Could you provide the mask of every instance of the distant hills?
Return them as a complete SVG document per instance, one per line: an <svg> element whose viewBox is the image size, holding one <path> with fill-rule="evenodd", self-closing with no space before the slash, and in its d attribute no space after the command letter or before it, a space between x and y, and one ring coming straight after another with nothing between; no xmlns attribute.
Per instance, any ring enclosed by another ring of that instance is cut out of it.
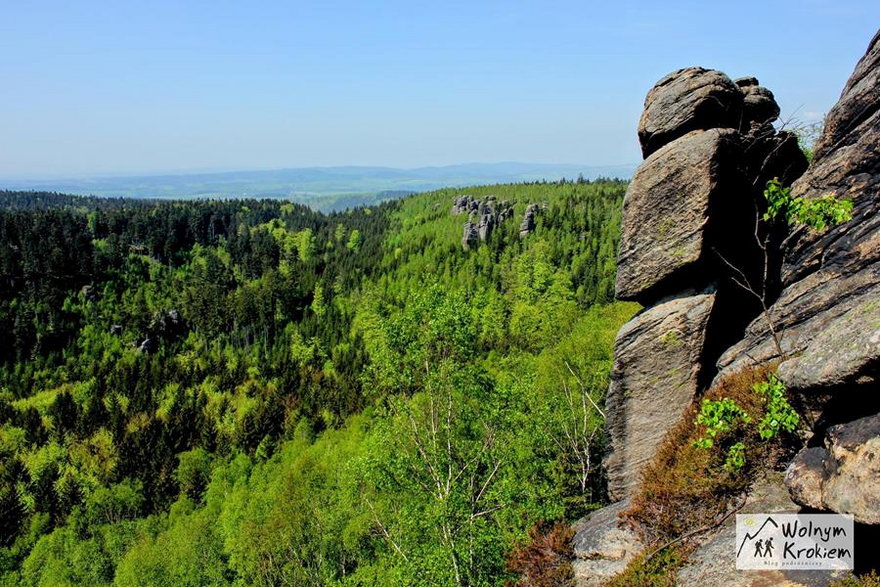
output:
<svg viewBox="0 0 880 587"><path fill-rule="evenodd" d="M574 179L581 175L588 179L600 177L630 177L636 165L598 166L504 162L500 163L478 163L406 169L385 167L350 166L294 168L287 169L106 177L83 177L71 179L24 180L0 180L0 189L57 191L73 194L141 198L194 198L261 197L290 199L324 211L380 202L418 192L445 187L456 187L480 184L555 181L565 178Z"/></svg>

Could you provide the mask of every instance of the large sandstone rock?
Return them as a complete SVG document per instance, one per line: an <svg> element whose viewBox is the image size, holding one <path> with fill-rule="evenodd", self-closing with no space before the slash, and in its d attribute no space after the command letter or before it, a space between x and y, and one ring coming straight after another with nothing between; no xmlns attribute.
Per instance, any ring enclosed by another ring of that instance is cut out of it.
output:
<svg viewBox="0 0 880 587"><path fill-rule="evenodd" d="M469 220L465 222L463 229L463 234L461 242L464 250L469 250L476 247L480 242L478 226L475 222L475 213L473 213Z"/></svg>
<svg viewBox="0 0 880 587"><path fill-rule="evenodd" d="M847 273L825 270L814 273L787 287L769 310L770 318L779 336L782 350L788 358L779 365L779 376L790 387L797 390L827 389L855 383L864 384L877 382L877 363L880 349L880 261L867 267ZM716 381L729 374L758 363L764 363L780 358L767 318L761 315L748 326L744 339L727 350L718 360L719 372Z"/></svg>
<svg viewBox="0 0 880 587"><path fill-rule="evenodd" d="M639 122L638 134L643 154L646 158L661 147L694 130L717 128L739 128L744 97L743 92L729 77L718 71L697 67L690 67L673 72L661 79L649 92L646 98L644 111Z"/></svg>
<svg viewBox="0 0 880 587"><path fill-rule="evenodd" d="M826 509L843 514L851 514L857 522L869 524L880 524L880 413L845 424L830 427L826 435L823 447L808 448L801 451L789 467L785 480L792 498L802 505L818 509Z"/></svg>
<svg viewBox="0 0 880 587"><path fill-rule="evenodd" d="M665 301L641 313L621 328L617 336L614 353L615 358L606 405L606 423L612 451L605 460L609 493L613 499L623 499L633 492L643 469L653 457L669 429L675 425L698 391L706 329L715 301L715 293L705 293Z"/></svg>
<svg viewBox="0 0 880 587"><path fill-rule="evenodd" d="M519 228L519 234L520 238L524 238L533 232L535 228L535 217L539 208L537 204L529 204L526 209L524 216Z"/></svg>
<svg viewBox="0 0 880 587"><path fill-rule="evenodd" d="M712 247L729 248L737 232L742 242L754 227L746 215L754 213L747 187L738 166L743 157L739 135L731 129L715 129L707 131L695 131L667 145L650 156L637 170L627 190L624 202L621 240L619 249L616 294L617 298L649 304L662 297L689 287L702 287L713 278L705 266L718 262ZM723 222L712 222L712 218L723 218Z"/></svg>
<svg viewBox="0 0 880 587"><path fill-rule="evenodd" d="M797 503L806 507L819 510L824 509L823 494L826 473L824 467L828 452L825 448L820 447L803 448L791 462L786 472L785 482L792 500Z"/></svg>
<svg viewBox="0 0 880 587"><path fill-rule="evenodd" d="M811 198L831 193L854 201L854 217L852 221L820 233L804 228L797 231L790 240L782 270L784 289L768 312L780 336L782 350L788 358L779 366L780 376L792 389L807 390L839 388L854 384L877 384L880 373L880 213L880 81L880 37L878 33L847 84L839 102L828 115L825 131L816 149L814 160L806 173L793 185L793 196ZM772 338L766 316L758 316L747 329L744 339L725 352L719 360L720 377L749 365L779 358L779 352Z"/></svg>
<svg viewBox="0 0 880 587"><path fill-rule="evenodd" d="M629 500L624 500L601 509L578 521L575 527L575 535L573 541L574 560L573 565L577 587L592 587L602 585L613 576L623 571L630 562L644 549L644 545L633 529L621 522L619 515L629 507Z"/></svg>

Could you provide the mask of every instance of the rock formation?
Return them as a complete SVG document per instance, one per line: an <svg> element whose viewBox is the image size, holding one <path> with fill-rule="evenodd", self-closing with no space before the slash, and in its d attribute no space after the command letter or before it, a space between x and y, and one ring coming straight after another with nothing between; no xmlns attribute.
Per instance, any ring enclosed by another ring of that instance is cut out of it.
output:
<svg viewBox="0 0 880 587"><path fill-rule="evenodd" d="M677 422L690 402L697 387L701 368L700 362L707 324L716 300L714 292L676 298L659 304L642 313L624 326L618 334L615 350L615 359L606 406L606 427L615 444L615 449L606 460L610 495L624 496L638 483L640 470L651 460L665 435L667 428L657 422Z"/></svg>
<svg viewBox="0 0 880 587"><path fill-rule="evenodd" d="M743 132L748 132L753 124L761 125L775 121L779 117L780 109L772 92L768 89L760 85L757 79L753 77L746 77L735 80L736 85L742 89L744 95L742 117L740 128Z"/></svg>
<svg viewBox="0 0 880 587"><path fill-rule="evenodd" d="M804 448L796 457L787 470L785 482L793 499L801 505L820 510L829 510L852 515L857 522L869 524L880 524L880 413L851 422L831 427L826 434L823 447Z"/></svg>
<svg viewBox="0 0 880 587"><path fill-rule="evenodd" d="M474 222L474 217L475 213L472 213L471 217L465 223L463 228L462 245L463 249L468 250L477 246L480 240L477 226Z"/></svg>
<svg viewBox="0 0 880 587"><path fill-rule="evenodd" d="M714 279L703 280L706 264L715 262L713 249L744 240L748 226L744 215L753 209L747 196L749 188L742 180L738 167L742 157L740 135L733 129L713 129L709 131L694 131L654 152L636 171L624 201L622 233L619 251L616 294L619 299L639 301L643 306L681 290L686 285L699 287L708 285ZM739 229L740 235L730 235L730 230L711 224L710 219L720 215L738 217L744 221L725 224Z"/></svg>
<svg viewBox="0 0 880 587"><path fill-rule="evenodd" d="M463 226L462 247L466 250L470 250L489 239L493 231L502 223L513 216L513 206L506 200L498 201L496 196L490 195L483 200L477 199L470 195L463 195L454 198L451 214L456 215L468 214L468 219ZM534 216L537 206L531 203L526 210L526 216L530 222L529 231L534 229ZM520 230L520 236L523 236L521 225Z"/></svg>
<svg viewBox="0 0 880 587"><path fill-rule="evenodd" d="M729 280L733 266L755 280L760 249L754 235L758 200L767 178L780 177L791 182L806 166L806 160L793 137L769 125L779 111L772 94L751 78L735 83L721 72L689 67L666 76L648 93L638 135L647 158L635 173L625 196L616 288L617 298L637 301L647 308L621 329L615 345L615 362L607 401L609 406L607 424L612 449L605 461L611 498L619 500L629 495L638 482L641 469L651 460L665 435L714 373L714 364L721 350L735 341L745 326L760 310ZM744 119L744 102L748 96L750 106Z"/></svg>
<svg viewBox="0 0 880 587"><path fill-rule="evenodd" d="M519 234L520 238L524 238L534 231L535 227L535 216L540 208L535 204L529 204L527 207L522 221L519 228Z"/></svg>
<svg viewBox="0 0 880 587"><path fill-rule="evenodd" d="M715 128L738 128L741 120L744 93L729 77L720 72L699 67L690 67L673 72L660 80L648 93L643 114L639 122L638 134L643 154L646 158L658 149L691 131Z"/></svg>
<svg viewBox="0 0 880 587"><path fill-rule="evenodd" d="M853 515L858 523L880 525L880 232L880 33L876 35L828 117L809 169L793 135L775 130L771 124L780 112L772 93L752 77L732 81L720 72L699 68L681 69L665 77L648 93L638 135L646 159L634 176L625 198L616 295L642 303L647 308L619 331L606 408L610 451L605 460L611 500L624 500L634 492L642 469L686 407L721 378L745 368L778 362L778 375L796 396L814 435L789 466L784 481L772 471L746 497L746 511L796 511L798 505ZM853 220L824 231L767 229L768 257L762 258L756 237L757 215L762 213L764 184L774 176L792 186L792 196L810 199L829 194L854 201ZM590 585L622 565L619 550L639 546L636 538L613 522L624 501L593 514L577 525L575 569L579 585ZM703 539L677 578L683 584L752 584L733 574L732 519ZM827 583L831 574L804 576L789 572L751 576L756 580L794 585ZM767 286L766 313L731 278Z"/></svg>
<svg viewBox="0 0 880 587"><path fill-rule="evenodd" d="M573 547L575 559L573 563L575 578L580 587L598 587L615 575L623 571L626 567L644 547L640 538L630 529L618 526L618 516L627 509L630 501L624 500L597 511L578 522Z"/></svg>
<svg viewBox="0 0 880 587"><path fill-rule="evenodd" d="M816 146L814 159L808 171L793 185L793 195L808 198L831 194L854 201L853 221L820 233L804 228L798 230L790 237L781 271L783 291L769 312L781 337L781 346L787 358L779 367L779 375L792 389L806 393L849 387L877 386L880 365L880 214L880 125L880 38L878 34L845 87L840 100L828 115L824 133ZM759 316L747 329L745 338L726 352L718 363L723 375L756 361L765 362L779 358L766 320Z"/></svg>

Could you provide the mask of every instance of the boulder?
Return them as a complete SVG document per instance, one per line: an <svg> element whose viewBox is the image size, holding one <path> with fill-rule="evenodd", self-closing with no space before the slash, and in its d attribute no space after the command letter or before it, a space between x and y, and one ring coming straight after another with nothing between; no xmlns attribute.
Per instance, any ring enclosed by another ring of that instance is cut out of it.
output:
<svg viewBox="0 0 880 587"><path fill-rule="evenodd" d="M672 72L660 80L649 92L646 98L644 111L639 122L638 134L643 154L645 158L672 141L694 130L717 128L739 128L741 119L744 95L740 88L723 73L699 67L690 67Z"/></svg>
<svg viewBox="0 0 880 587"><path fill-rule="evenodd" d="M880 524L880 413L847 423L834 426L827 431L823 447L808 448L801 451L789 467L786 476L785 481L793 500L805 506L852 515L857 522L868 524Z"/></svg>
<svg viewBox="0 0 880 587"><path fill-rule="evenodd" d="M756 77L750 76L742 77L733 80L736 85L742 89L744 89L750 86L758 86L759 82Z"/></svg>
<svg viewBox="0 0 880 587"><path fill-rule="evenodd" d="M850 274L838 274L832 271L819 271L785 288L778 300L769 308L769 318L778 334L782 350L786 358L779 366L779 376L789 387L799 391L825 389L856 383L863 384L877 381L876 367L880 340L880 262ZM723 353L718 361L719 372L716 380L747 367L780 359L767 317L761 314L747 327L744 338Z"/></svg>
<svg viewBox="0 0 880 587"><path fill-rule="evenodd" d="M788 466L785 477L785 482L792 500L803 506L815 509L824 509L823 500L823 493L826 474L824 468L824 462L828 455L827 450L821 447L812 447L802 449Z"/></svg>
<svg viewBox="0 0 880 587"><path fill-rule="evenodd" d="M778 117L780 113L780 108L776 101L772 92L768 89L762 86L754 84L741 88L744 95L741 128L746 132L752 123L769 123L775 121Z"/></svg>
<svg viewBox="0 0 880 587"><path fill-rule="evenodd" d="M608 477L608 490L612 499L623 499L633 492L643 469L654 456L668 431L674 427L698 391L707 326L716 298L715 293L702 293L664 301L641 313L621 328L617 336L614 352L614 363L606 404L606 424L611 450L604 462Z"/></svg>
<svg viewBox="0 0 880 587"><path fill-rule="evenodd" d="M645 547L641 540L631 527L622 523L618 516L629 507L629 500L623 500L596 511L576 523L573 544L574 558L573 567L577 587L592 587L602 585L615 575L621 572Z"/></svg>
<svg viewBox="0 0 880 587"><path fill-rule="evenodd" d="M742 153L738 132L728 129L715 129L707 131L694 131L653 153L637 170L625 194L616 286L616 296L620 299L637 301L645 305L688 287L704 287L713 277L705 266L718 263L713 246L728 252L734 242L738 249L753 229L754 213L747 182L739 169Z"/></svg>

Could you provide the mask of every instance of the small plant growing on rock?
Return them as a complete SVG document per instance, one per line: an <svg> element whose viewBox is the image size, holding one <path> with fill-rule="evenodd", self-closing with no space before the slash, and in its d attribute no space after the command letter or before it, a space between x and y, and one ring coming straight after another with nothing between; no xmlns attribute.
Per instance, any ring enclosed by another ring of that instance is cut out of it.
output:
<svg viewBox="0 0 880 587"><path fill-rule="evenodd" d="M774 221L783 221L790 227L804 226L820 232L848 221L852 219L853 204L851 200L837 198L833 193L810 199L792 196L790 187L783 186L778 177L768 181L763 192L767 207L763 215L759 214L756 206L755 228L754 235L763 257L760 277L750 279L744 270L733 264L716 250L716 255L735 273L731 278L735 284L756 298L759 302L779 357L785 358L786 354L782 347L780 335L770 313L770 306L773 300L768 299L770 281L771 249L771 231L767 224Z"/></svg>
<svg viewBox="0 0 880 587"><path fill-rule="evenodd" d="M732 472L736 472L743 468L746 462L745 457L745 452L746 448L744 442L737 442L731 446L728 450L724 465L725 470Z"/></svg>
<svg viewBox="0 0 880 587"><path fill-rule="evenodd" d="M709 390L699 404L692 404L677 426L671 430L651 464L645 469L639 491L634 497L627 515L641 528L648 543L660 544L685 537L696 529L707 530L712 528L731 511L733 504L752 481L761 464L772 457L778 446L772 441L782 433L794 431L799 423L798 416L787 400L785 386L773 373L774 365L764 365L728 375Z"/></svg>
<svg viewBox="0 0 880 587"><path fill-rule="evenodd" d="M764 194L768 204L767 210L762 217L764 221L782 218L791 226L803 225L818 231L823 231L830 227L852 220L853 200L839 199L832 193L817 198L809 199L791 196L791 188L782 186L778 179L774 178L768 182Z"/></svg>
<svg viewBox="0 0 880 587"><path fill-rule="evenodd" d="M757 426L760 437L764 440L768 440L777 436L781 430L791 434L796 428L800 421L799 416L786 398L786 388L783 382L777 378L775 374L770 374L766 380L755 384L753 388L757 393L767 398L765 406L765 415Z"/></svg>
<svg viewBox="0 0 880 587"><path fill-rule="evenodd" d="M741 439L729 445L731 435L736 438L756 435L763 441L768 441L778 436L781 431L791 433L796 429L801 419L786 398L786 386L771 372L766 378L751 384L751 390L761 399L758 403L759 412L756 426L748 426L754 421L749 412L728 396L713 400L703 399L699 413L695 420L695 425L705 427L704 433L694 443L695 447L710 450L720 438L726 435L728 443L723 469L733 474L743 468L746 461L746 445Z"/></svg>
<svg viewBox="0 0 880 587"><path fill-rule="evenodd" d="M722 433L730 431L739 419L747 424L752 420L746 411L730 398L723 398L719 400L712 400L704 399L701 404L701 410L695 421L706 428L704 435L695 442L697 447L708 449L714 445L714 439Z"/></svg>

